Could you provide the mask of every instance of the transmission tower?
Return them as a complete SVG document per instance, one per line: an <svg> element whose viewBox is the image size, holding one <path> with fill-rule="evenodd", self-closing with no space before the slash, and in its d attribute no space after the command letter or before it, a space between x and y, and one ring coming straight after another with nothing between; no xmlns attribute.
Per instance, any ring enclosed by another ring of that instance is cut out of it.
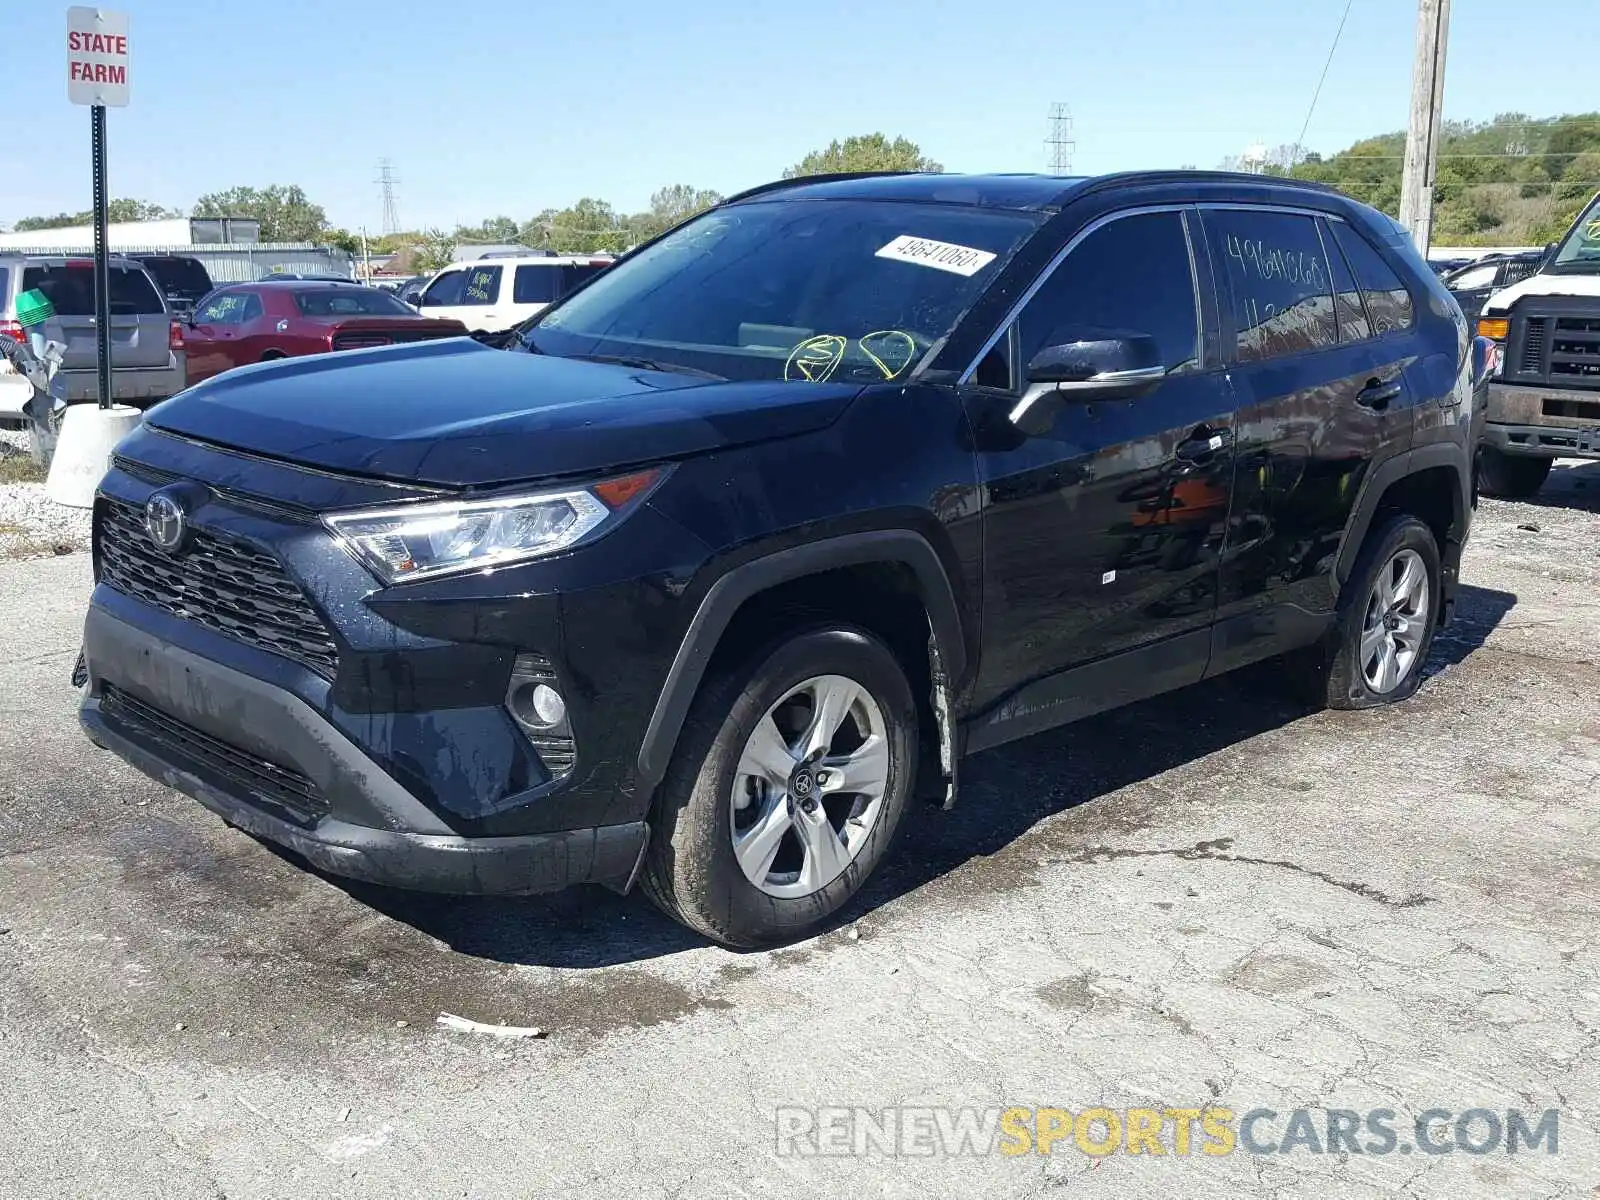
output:
<svg viewBox="0 0 1600 1200"><path fill-rule="evenodd" d="M1071 173L1072 158L1076 145L1073 135L1073 121L1068 104L1059 102L1052 104L1050 112L1050 137L1045 141L1049 151L1049 170L1056 175L1067 175Z"/></svg>
<svg viewBox="0 0 1600 1200"><path fill-rule="evenodd" d="M395 187L399 181L393 177L391 159L384 158L379 161L380 177L376 182L380 185L383 203L383 211L381 227L382 233L386 235L400 232L395 200Z"/></svg>

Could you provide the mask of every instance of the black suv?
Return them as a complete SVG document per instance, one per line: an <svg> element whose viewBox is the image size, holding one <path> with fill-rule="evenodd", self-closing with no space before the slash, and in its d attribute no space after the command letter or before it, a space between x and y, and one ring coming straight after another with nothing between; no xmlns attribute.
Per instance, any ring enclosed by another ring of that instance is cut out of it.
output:
<svg viewBox="0 0 1600 1200"><path fill-rule="evenodd" d="M242 367L161 404L119 448L97 503L82 719L92 739L246 830L337 874L441 892L528 893L586 880L647 893L686 924L727 945L767 944L816 930L883 859L912 793L951 802L961 756L1276 655L1327 704L1358 708L1407 698L1453 601L1473 508L1474 388L1485 370L1457 305L1390 220L1331 191L1286 181L1184 172L1089 178L880 175L793 180L741 194L644 246L525 325L508 350L457 339Z"/></svg>

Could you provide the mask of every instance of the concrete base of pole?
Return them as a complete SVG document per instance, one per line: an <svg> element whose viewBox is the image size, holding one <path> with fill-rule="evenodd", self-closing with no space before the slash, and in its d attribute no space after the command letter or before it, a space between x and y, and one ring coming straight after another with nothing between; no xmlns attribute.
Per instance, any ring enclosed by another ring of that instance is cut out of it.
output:
<svg viewBox="0 0 1600 1200"><path fill-rule="evenodd" d="M66 410L46 483L46 496L57 503L74 508L92 508L97 485L108 470L111 453L116 444L139 424L143 414L134 407L118 405L106 410L91 404L74 404Z"/></svg>

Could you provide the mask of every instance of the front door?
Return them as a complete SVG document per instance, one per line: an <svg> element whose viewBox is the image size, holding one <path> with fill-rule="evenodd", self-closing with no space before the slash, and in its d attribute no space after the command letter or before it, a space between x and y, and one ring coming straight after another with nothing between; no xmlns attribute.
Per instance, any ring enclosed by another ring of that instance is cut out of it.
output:
<svg viewBox="0 0 1600 1200"><path fill-rule="evenodd" d="M1223 334L1232 345L1232 380L1238 403L1236 430L1237 471L1230 528L1221 568L1213 674L1305 643L1323 630L1335 600L1334 574L1346 525L1367 473L1375 462L1410 445L1412 410L1404 374L1409 350L1390 296L1382 309L1365 301L1339 247L1345 235L1357 236L1341 221L1282 210L1232 206L1206 209L1203 218L1223 300Z"/></svg>
<svg viewBox="0 0 1600 1200"><path fill-rule="evenodd" d="M1201 295L1210 304L1209 266L1192 254L1186 213L1175 209L1114 216L1082 238L1026 304L1013 328L978 370L968 399L979 441L979 469L985 494L983 652L975 699L979 707L1069 670L1097 663L1111 664L1065 705L1046 699L1062 719L1198 679L1204 670L1214 605L1218 557L1226 525L1232 478L1232 401L1226 373L1207 360L1200 316ZM1152 391L1132 399L1066 403L1047 435L1007 438L992 413L1025 384L1026 365L1041 348L1093 328L1152 334L1163 349L1170 375ZM980 745L1032 730L977 735ZM1116 656L1148 651L1136 661ZM1057 723L1049 717L1023 726Z"/></svg>

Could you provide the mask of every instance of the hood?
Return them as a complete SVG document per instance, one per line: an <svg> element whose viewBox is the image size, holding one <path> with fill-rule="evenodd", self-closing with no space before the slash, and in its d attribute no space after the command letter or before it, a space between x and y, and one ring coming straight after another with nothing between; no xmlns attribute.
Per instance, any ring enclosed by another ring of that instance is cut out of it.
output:
<svg viewBox="0 0 1600 1200"><path fill-rule="evenodd" d="M1483 314L1508 312L1518 301L1530 296L1551 296L1600 297L1600 273L1548 274L1540 273L1528 277L1510 286L1493 293L1484 305Z"/></svg>
<svg viewBox="0 0 1600 1200"><path fill-rule="evenodd" d="M155 428L294 463L344 473L451 487L485 486L556 476L592 474L640 462L678 458L745 443L787 437L830 425L860 390L859 385L718 382L693 376L492 349L469 339L451 339L282 360L236 369L197 385L150 409L145 420Z"/></svg>

